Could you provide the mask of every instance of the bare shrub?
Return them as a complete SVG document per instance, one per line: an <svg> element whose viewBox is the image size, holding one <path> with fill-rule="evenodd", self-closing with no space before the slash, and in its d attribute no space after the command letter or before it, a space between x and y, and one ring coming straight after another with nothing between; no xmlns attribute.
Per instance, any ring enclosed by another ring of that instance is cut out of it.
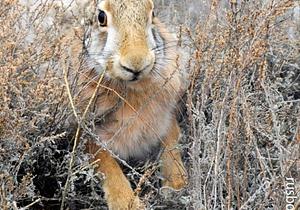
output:
<svg viewBox="0 0 300 210"><path fill-rule="evenodd" d="M0 8L1 12L0 19L1 28L0 33L0 127L0 178L1 182L0 209L18 209L18 207L31 208L35 206L53 209L60 201L62 187L65 182L70 156L70 144L72 144L72 129L67 121L72 111L69 107L66 94L60 62L66 50L60 41L64 31L74 23L78 23L77 19L69 20L72 24L65 23L64 9L51 2L47 5L37 2L29 7L16 1L0 1ZM78 173L71 183L75 183L81 180L99 182L91 172L92 168L87 167ZM88 160L79 147L77 154L76 165L89 165ZM89 200L76 194L76 189L84 184L80 183L71 185L72 193L68 194L70 198L77 196L75 200Z"/></svg>
<svg viewBox="0 0 300 210"><path fill-rule="evenodd" d="M190 37L190 44L195 50L192 61L194 66L190 74L191 84L188 91L187 108L188 116L187 120L188 138L190 138L191 168L193 205L193 209L284 209L286 204L283 185L285 176L293 176L299 180L296 163L299 159L299 38L297 31L290 40L288 31L290 27L297 27L293 21L293 9L296 4L292 1L229 1L224 5L217 1L211 1L210 10L204 22L197 26L196 30L186 29Z"/></svg>

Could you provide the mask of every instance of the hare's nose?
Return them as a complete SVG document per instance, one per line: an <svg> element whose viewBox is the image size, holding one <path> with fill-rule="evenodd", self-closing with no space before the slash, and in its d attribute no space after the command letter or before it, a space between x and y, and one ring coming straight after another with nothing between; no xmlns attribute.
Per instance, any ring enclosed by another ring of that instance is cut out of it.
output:
<svg viewBox="0 0 300 210"><path fill-rule="evenodd" d="M139 74L146 69L152 65L154 58L153 60L153 56L149 50L147 49L140 50L136 49L132 49L132 50L127 51L127 53L120 58L120 66L125 70L134 74Z"/></svg>

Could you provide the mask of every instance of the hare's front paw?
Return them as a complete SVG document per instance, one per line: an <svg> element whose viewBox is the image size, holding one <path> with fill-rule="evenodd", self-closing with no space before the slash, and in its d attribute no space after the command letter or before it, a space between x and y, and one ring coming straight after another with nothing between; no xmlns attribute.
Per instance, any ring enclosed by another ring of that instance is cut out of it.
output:
<svg viewBox="0 0 300 210"><path fill-rule="evenodd" d="M187 174L183 166L183 164L181 164L178 168L178 165L174 165L173 167L169 167L169 171L166 175L165 173L165 179L163 182L163 187L170 188L172 188L176 190L179 190L186 186L188 182L187 175Z"/></svg>
<svg viewBox="0 0 300 210"><path fill-rule="evenodd" d="M135 196L133 191L132 190L129 185L117 185L119 186L114 185L114 186L108 188L104 188L105 192L105 194L108 206L110 210L141 210L145 209L144 206L138 197L139 196Z"/></svg>
<svg viewBox="0 0 300 210"><path fill-rule="evenodd" d="M137 196L132 196L124 195L122 192L121 194L112 196L109 198L107 198L108 206L110 210L144 210L145 208L144 206Z"/></svg>
<svg viewBox="0 0 300 210"><path fill-rule="evenodd" d="M179 191L186 186L188 182L187 175L184 170L176 170L172 172L174 173L170 173L168 177L166 177L162 184L163 184L162 188L160 189L160 193L167 199L172 197L178 191Z"/></svg>

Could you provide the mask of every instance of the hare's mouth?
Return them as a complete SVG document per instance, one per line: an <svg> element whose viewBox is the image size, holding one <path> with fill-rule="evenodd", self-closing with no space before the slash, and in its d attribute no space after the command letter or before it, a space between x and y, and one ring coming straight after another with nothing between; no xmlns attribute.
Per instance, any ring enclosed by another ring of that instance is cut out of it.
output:
<svg viewBox="0 0 300 210"><path fill-rule="evenodd" d="M134 82L139 80L139 76L135 76L130 80L128 81L133 82Z"/></svg>
<svg viewBox="0 0 300 210"><path fill-rule="evenodd" d="M132 74L128 79L128 77L126 78L125 76L124 80L126 80L128 82L132 83L136 83L138 82L147 76L148 75L143 72L138 72L140 73L132 73Z"/></svg>
<svg viewBox="0 0 300 210"><path fill-rule="evenodd" d="M115 75L117 75L117 79L119 79L128 82L132 83L136 83L145 78L149 75L152 70L154 66L155 65L152 64L148 65L142 69L138 70L135 69L131 69L125 66L120 65L118 69L116 71Z"/></svg>

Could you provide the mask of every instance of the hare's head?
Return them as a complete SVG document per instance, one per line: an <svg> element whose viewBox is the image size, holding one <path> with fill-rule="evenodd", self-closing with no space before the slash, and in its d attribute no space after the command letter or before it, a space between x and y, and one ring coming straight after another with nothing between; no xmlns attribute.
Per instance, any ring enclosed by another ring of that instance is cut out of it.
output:
<svg viewBox="0 0 300 210"><path fill-rule="evenodd" d="M128 84L135 84L142 80L157 79L160 70L170 58L167 58L166 51L166 39L165 37L167 33L153 14L153 4L152 0L100 0L97 5L97 14L90 34L90 38L86 42L87 50L96 71L100 72L105 71L105 75L108 79L123 81Z"/></svg>

